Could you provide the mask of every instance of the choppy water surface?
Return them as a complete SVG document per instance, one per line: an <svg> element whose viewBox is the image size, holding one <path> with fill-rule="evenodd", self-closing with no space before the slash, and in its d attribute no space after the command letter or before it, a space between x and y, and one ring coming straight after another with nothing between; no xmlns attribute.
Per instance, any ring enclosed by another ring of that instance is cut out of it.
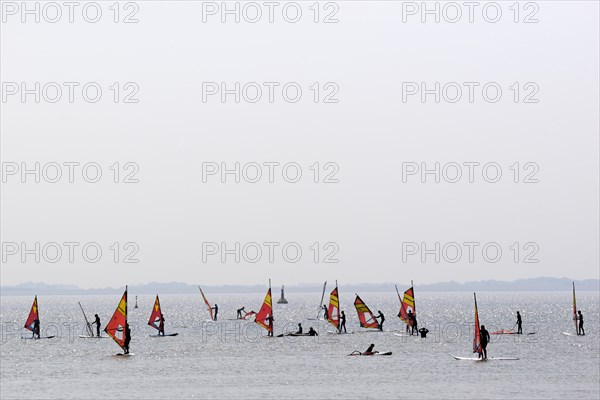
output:
<svg viewBox="0 0 600 400"><path fill-rule="evenodd" d="M2 332L0 374L0 399L99 399L114 398L145 399L186 398L378 398L454 398L469 399L500 398L557 399L569 398L596 399L600 398L599 297L597 293L578 293L578 306L584 313L587 336L583 337L562 335L564 331L574 333L570 293L479 293L478 300L481 321L489 330L510 329L514 324L516 310L520 310L524 320L524 331L537 334L493 336L489 349L490 356L520 357L520 361L501 361L482 363L453 360L452 355L471 356L472 293L416 293L419 322L431 331L427 339L396 336L403 329L397 317L398 301L395 293L360 293L374 312L380 308L386 316L385 333L327 334L331 327L322 321L304 320L316 317L317 294L287 294L289 305L274 305L275 333L294 330L302 320L304 329L314 326L321 334L317 337L264 338L265 332L254 323L233 321L237 307L258 310L262 301L262 295L207 295L211 301L220 304L219 323L207 322L208 313L198 295L165 295L160 297L168 332L180 332L178 337L151 338L152 328L146 325L154 300L154 296L138 296L139 309L134 309L134 296L130 294L129 320L134 330L130 349L136 356L127 359L114 356L120 349L111 339L95 340L77 338L84 331L83 318L76 301L81 301L89 317L98 312L104 324L110 317L121 296L42 296L38 297L43 334L57 334L57 338L45 340L21 340L20 335L32 301L32 297L1 297ZM342 293L342 308L347 314L349 331L360 331L352 303L355 296ZM373 342L379 351L393 351L392 357L347 357L352 350L364 350Z"/></svg>

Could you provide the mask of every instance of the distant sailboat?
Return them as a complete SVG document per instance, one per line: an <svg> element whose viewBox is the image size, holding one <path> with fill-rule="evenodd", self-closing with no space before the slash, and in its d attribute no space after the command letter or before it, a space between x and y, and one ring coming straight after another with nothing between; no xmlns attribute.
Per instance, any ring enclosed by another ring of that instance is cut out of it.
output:
<svg viewBox="0 0 600 400"><path fill-rule="evenodd" d="M157 293L155 301L148 323L148 325L158 330L158 335L149 335L152 337L158 337L177 336L179 333L165 334L164 331L164 319L161 308L158 294Z"/></svg>
<svg viewBox="0 0 600 400"><path fill-rule="evenodd" d="M284 294L284 287L282 284L281 294L281 298L276 302L279 304L288 304L288 302L285 297Z"/></svg>
<svg viewBox="0 0 600 400"><path fill-rule="evenodd" d="M123 350L125 352L116 355L133 355L129 353L128 345L127 330L128 325L127 320L127 287L114 313L104 330Z"/></svg>
<svg viewBox="0 0 600 400"><path fill-rule="evenodd" d="M259 311L255 317L255 322L264 328L268 331L268 336L273 336L273 313L271 291L271 283L269 279L269 288L266 295L262 305Z"/></svg>
<svg viewBox="0 0 600 400"><path fill-rule="evenodd" d="M30 312L26 321L24 327L33 333L31 337L25 337L21 336L22 339L49 339L55 337L55 335L49 336L41 336L40 333L41 330L40 325L39 309L38 308L37 296L35 296L31 307ZM37 328L36 325L36 320L37 322Z"/></svg>
<svg viewBox="0 0 600 400"><path fill-rule="evenodd" d="M332 324L338 331L340 327L340 317L339 300L338 285L336 280L336 286L330 294L330 299L328 309L328 322Z"/></svg>
<svg viewBox="0 0 600 400"><path fill-rule="evenodd" d="M363 302L361 298L356 293L356 299L355 297L354 305L356 309L361 327L366 328L379 329L380 325L378 321L373 314L367 305Z"/></svg>
<svg viewBox="0 0 600 400"><path fill-rule="evenodd" d="M200 286L198 286L199 289L203 299L206 305L210 316L210 320L214 322L213 309L207 299L202 290Z"/></svg>
<svg viewBox="0 0 600 400"><path fill-rule="evenodd" d="M317 314L315 318L307 318L307 320L319 320L321 315L322 312L323 314L323 302L326 290L327 282L328 281L325 281L323 286L321 299L318 306L317 310Z"/></svg>
<svg viewBox="0 0 600 400"><path fill-rule="evenodd" d="M409 317L409 311L416 317L416 310L414 294L414 286L411 280L411 287L405 291L402 299L396 285L396 290L398 297L400 301L400 308L398 316L406 325L406 330L408 333L409 327L412 327L412 322Z"/></svg>

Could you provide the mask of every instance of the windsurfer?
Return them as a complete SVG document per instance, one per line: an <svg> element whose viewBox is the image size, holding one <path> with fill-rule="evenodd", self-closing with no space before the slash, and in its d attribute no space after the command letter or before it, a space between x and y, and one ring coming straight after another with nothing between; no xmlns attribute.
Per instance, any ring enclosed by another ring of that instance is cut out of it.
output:
<svg viewBox="0 0 600 400"><path fill-rule="evenodd" d="M584 321L583 316L581 311L579 309L577 319L579 320L578 329L578 335L585 335L585 332L583 326Z"/></svg>
<svg viewBox="0 0 600 400"><path fill-rule="evenodd" d="M244 306L238 309L237 310L237 319L243 319L243 314L241 313L245 311L245 307Z"/></svg>
<svg viewBox="0 0 600 400"><path fill-rule="evenodd" d="M324 311L324 320L327 321L329 317L328 312L327 306L325 305L322 306L322 307Z"/></svg>
<svg viewBox="0 0 600 400"><path fill-rule="evenodd" d="M160 316L159 323L158 335L164 336L165 335L164 330L164 323L165 321L164 316L161 312Z"/></svg>
<svg viewBox="0 0 600 400"><path fill-rule="evenodd" d="M211 308L214 310L214 316L213 321L217 321L218 310L218 306L216 303L214 307Z"/></svg>
<svg viewBox="0 0 600 400"><path fill-rule="evenodd" d="M522 334L522 318L519 311L517 311L517 319L516 323L517 327L517 334Z"/></svg>
<svg viewBox="0 0 600 400"><path fill-rule="evenodd" d="M413 323L414 316L412 310L409 310L407 315L407 319L406 332L408 333ZM411 334L412 336L412 332L411 330Z"/></svg>
<svg viewBox="0 0 600 400"><path fill-rule="evenodd" d="M129 345L131 338L131 332L130 327L128 323L127 322L125 327L124 334L124 344L123 348L124 350L124 354L129 354Z"/></svg>
<svg viewBox="0 0 600 400"><path fill-rule="evenodd" d="M481 325L480 332L480 340L481 348L480 359L482 356L484 360L487 360L487 346L490 340L490 335L488 331L486 330L484 325Z"/></svg>
<svg viewBox="0 0 600 400"><path fill-rule="evenodd" d="M318 333L312 328L314 327L310 327L308 333L309 336L318 336Z"/></svg>
<svg viewBox="0 0 600 400"><path fill-rule="evenodd" d="M341 311L339 330L339 333L341 333L343 328L344 333L347 333L346 326L346 319L345 312L343 311Z"/></svg>
<svg viewBox="0 0 600 400"><path fill-rule="evenodd" d="M33 331L33 336L31 337L36 338L36 335L39 340L40 336L40 323L39 319L35 318L33 322L33 328L32 333Z"/></svg>
<svg viewBox="0 0 600 400"><path fill-rule="evenodd" d="M378 311L378 315L374 318L379 319L380 319L379 326L379 330L382 331L383 331L383 324L385 320L384 314L379 310Z"/></svg>
<svg viewBox="0 0 600 400"><path fill-rule="evenodd" d="M98 315L99 314L95 314L95 318L94 322L91 323L91 325L96 325L96 329L97 337L100 337L100 330L101 324L100 319Z"/></svg>
<svg viewBox="0 0 600 400"><path fill-rule="evenodd" d="M273 322L274 320L272 316L270 315L266 317L265 320L267 323L269 327L269 330L267 336L273 336Z"/></svg>
<svg viewBox="0 0 600 400"><path fill-rule="evenodd" d="M418 329L418 325L417 318L415 313L412 313L412 326L411 335L416 334L418 334L419 330Z"/></svg>

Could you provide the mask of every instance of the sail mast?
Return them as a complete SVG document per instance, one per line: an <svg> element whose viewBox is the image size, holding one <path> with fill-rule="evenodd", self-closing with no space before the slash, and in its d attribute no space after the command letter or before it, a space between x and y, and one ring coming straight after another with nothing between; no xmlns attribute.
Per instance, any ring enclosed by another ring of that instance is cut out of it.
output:
<svg viewBox="0 0 600 400"><path fill-rule="evenodd" d="M326 290L327 281L325 281L324 284L322 292L322 295L319 306L318 307L317 315L316 319L319 319L319 316L321 312L323 304L324 297Z"/></svg>
<svg viewBox="0 0 600 400"><path fill-rule="evenodd" d="M414 291L414 287L413 280L411 280L411 285L413 301L413 314L415 317L416 319L416 297Z"/></svg>
<svg viewBox="0 0 600 400"><path fill-rule="evenodd" d="M480 325L479 320L477 303L476 298L476 294L474 293L475 314L474 323L475 324L474 328L473 351L475 353L482 354L481 342L480 329Z"/></svg>
<svg viewBox="0 0 600 400"><path fill-rule="evenodd" d="M91 338L93 335L93 331L85 313L82 306L80 302L78 302L79 305L84 317L86 324L88 334Z"/></svg>
<svg viewBox="0 0 600 400"><path fill-rule="evenodd" d="M573 281L573 318L575 325L576 330L576 334L579 334L578 324L577 317L576 296L575 291L575 285Z"/></svg>

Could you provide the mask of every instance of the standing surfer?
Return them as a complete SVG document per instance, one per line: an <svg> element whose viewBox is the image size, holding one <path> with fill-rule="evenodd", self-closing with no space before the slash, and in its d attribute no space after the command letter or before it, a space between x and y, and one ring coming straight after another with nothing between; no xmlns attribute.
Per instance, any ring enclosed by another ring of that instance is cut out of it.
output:
<svg viewBox="0 0 600 400"><path fill-rule="evenodd" d="M273 323L274 319L273 319L272 315L270 315L266 317L265 320L268 324L269 328L267 337L268 336L273 336Z"/></svg>
<svg viewBox="0 0 600 400"><path fill-rule="evenodd" d="M164 330L164 323L165 321L164 316L161 312L160 316L158 334L159 336L163 336L165 335Z"/></svg>
<svg viewBox="0 0 600 400"><path fill-rule="evenodd" d="M340 322L339 329L339 333L341 333L343 328L344 333L347 333L346 326L346 319L345 312L343 311L341 311Z"/></svg>
<svg viewBox="0 0 600 400"><path fill-rule="evenodd" d="M379 323L379 330L382 331L383 331L383 324L385 320L384 314L379 310L378 311L378 315L374 318L378 319L382 319L381 320Z"/></svg>
<svg viewBox="0 0 600 400"><path fill-rule="evenodd" d="M98 315L99 314L95 314L95 318L94 322L91 323L91 325L96 325L96 331L97 337L100 337L100 330L101 324L100 319Z"/></svg>
<svg viewBox="0 0 600 400"><path fill-rule="evenodd" d="M303 333L303 329L301 323L298 323L298 332L297 330L296 334L301 334Z"/></svg>
<svg viewBox="0 0 600 400"><path fill-rule="evenodd" d="M213 321L217 321L218 310L218 306L216 303L214 307L211 308L214 310L214 316Z"/></svg>
<svg viewBox="0 0 600 400"><path fill-rule="evenodd" d="M583 326L584 321L583 316L581 311L579 309L577 319L579 320L578 331L577 335L585 335L585 332ZM39 332L38 335L39 337Z"/></svg>
<svg viewBox="0 0 600 400"><path fill-rule="evenodd" d="M516 324L518 328L517 333L518 334L522 334L522 318L519 311L517 311L517 320Z"/></svg>
<svg viewBox="0 0 600 400"><path fill-rule="evenodd" d="M412 310L409 310L407 316L407 323L406 328L406 332L407 334L413 325L414 317ZM414 330L411 330L411 336L414 332Z"/></svg>
<svg viewBox="0 0 600 400"><path fill-rule="evenodd" d="M245 311L245 307L243 305L241 308L237 309L237 319L243 319L243 317L242 312Z"/></svg>
<svg viewBox="0 0 600 400"><path fill-rule="evenodd" d="M482 353L481 351L480 356L482 356L484 360L487 360L487 344L489 343L490 339L490 335L488 331L486 330L484 325L481 325L480 332L480 340Z"/></svg>
<svg viewBox="0 0 600 400"><path fill-rule="evenodd" d="M129 354L129 345L131 338L131 332L130 328L129 323L126 323L124 334L125 334L124 341L123 350L124 348L124 354Z"/></svg>
<svg viewBox="0 0 600 400"><path fill-rule="evenodd" d="M36 318L33 322L33 328L32 333L33 331L33 336L31 337L35 338L40 339L40 323L39 319Z"/></svg>
<svg viewBox="0 0 600 400"><path fill-rule="evenodd" d="M418 329L418 325L417 318L415 313L412 313L412 324L411 335L416 334L414 335L418 335L419 330Z"/></svg>
<svg viewBox="0 0 600 400"><path fill-rule="evenodd" d="M322 306L322 307L324 311L324 320L327 321L329 317L328 312L327 306L325 305Z"/></svg>

